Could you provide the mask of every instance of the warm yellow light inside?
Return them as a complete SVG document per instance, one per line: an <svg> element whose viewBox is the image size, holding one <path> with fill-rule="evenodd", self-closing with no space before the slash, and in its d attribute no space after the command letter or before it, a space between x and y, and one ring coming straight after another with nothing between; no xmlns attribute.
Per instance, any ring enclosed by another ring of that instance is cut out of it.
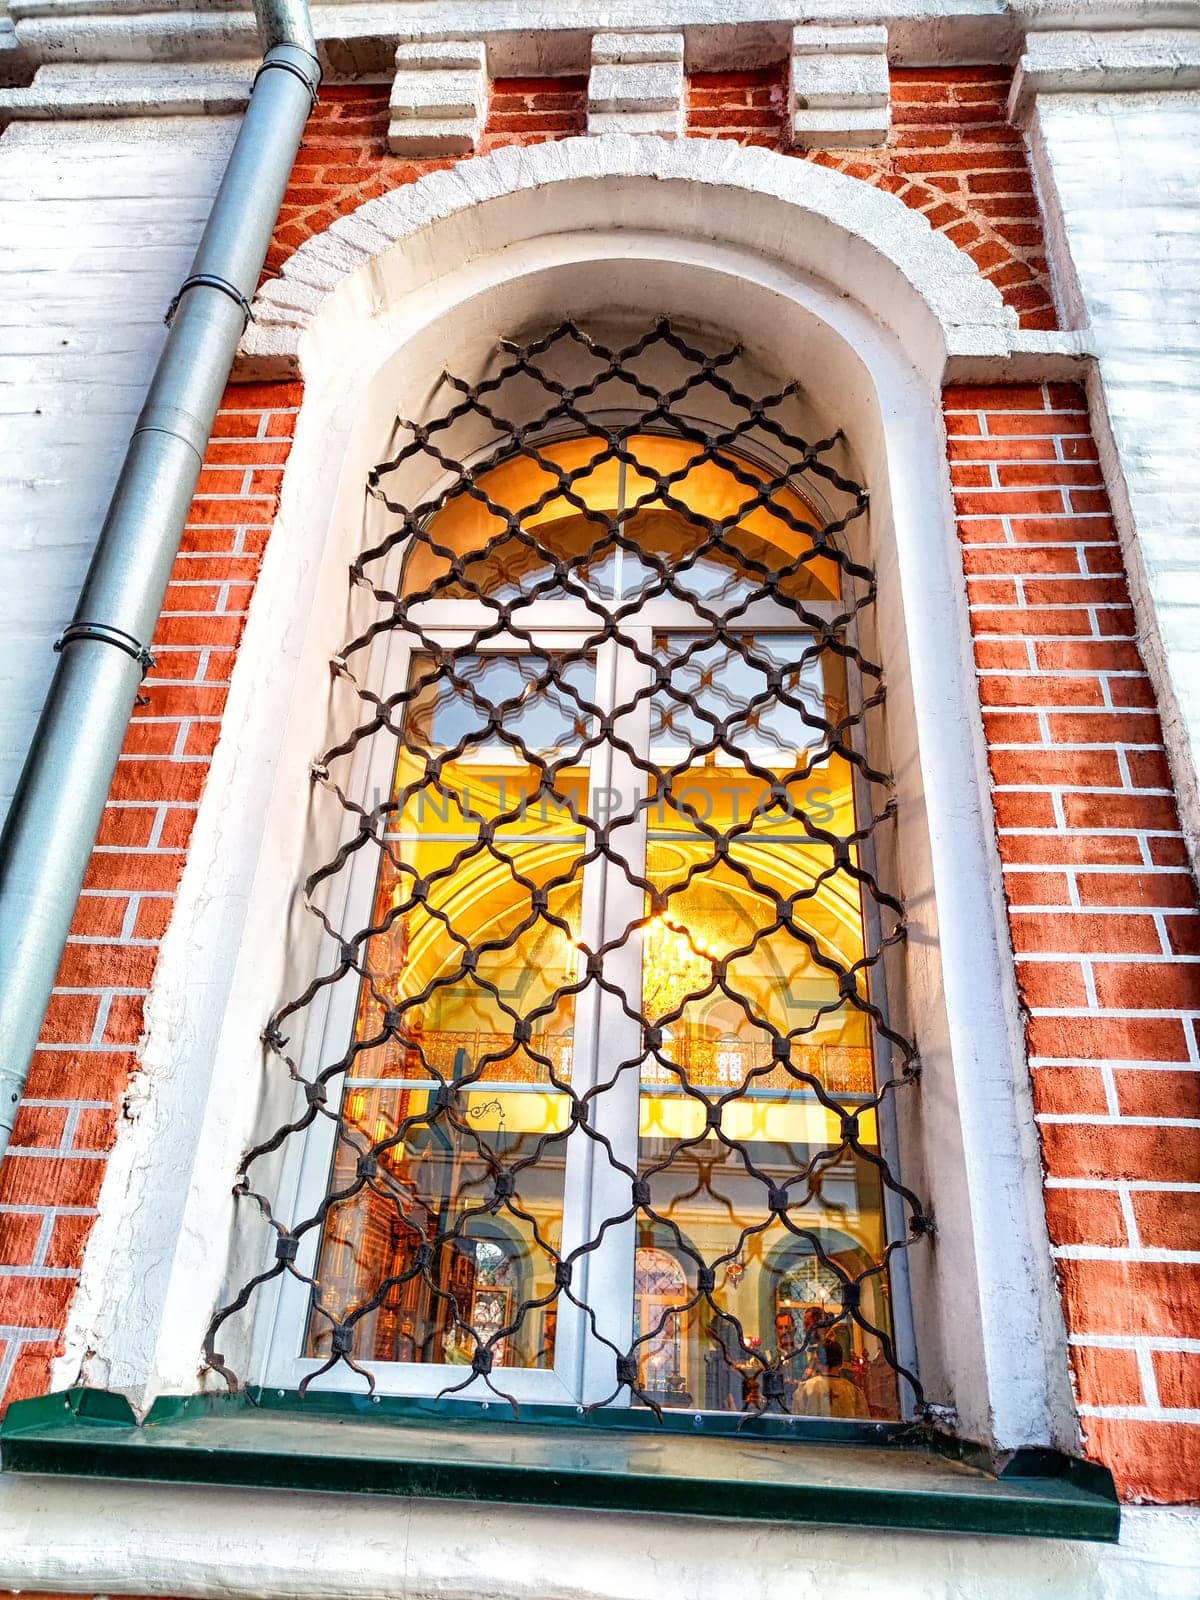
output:
<svg viewBox="0 0 1200 1600"><path fill-rule="evenodd" d="M789 485L765 494L772 475L762 464L728 451L718 460L702 459L701 445L679 437L641 434L623 441L621 461L603 438L587 437L540 445L537 460L523 454L475 475L475 486L495 510L475 493L456 495L430 519L425 536L415 544L405 568L404 593L432 597L498 592L517 579L540 583L548 572L547 551L605 587L632 592L634 563L627 561L623 584L617 579L610 523L619 520L622 535L672 566L694 554L710 539L704 524L726 524L721 547L699 557L687 586L700 592L728 581L742 558L774 574L779 592L794 598L834 598L839 592L837 563L811 553L819 522L809 504ZM466 562L464 586L452 581L449 560L432 547L447 549ZM569 492L561 486L570 474Z"/></svg>
<svg viewBox="0 0 1200 1600"><path fill-rule="evenodd" d="M428 644L413 660L394 777L401 803L390 816L366 964L332 1192L318 1276L333 1315L369 1301L378 1283L392 1282L383 1303L361 1320L357 1353L385 1360L462 1364L486 1329L502 1328L519 1305L538 1305L493 1351L499 1366L551 1367L557 1340L554 1251L567 1231L568 1149L581 1145L570 1096L608 1082L588 1118L624 1117L620 1159L650 1186L653 1213L604 1245L628 1251L640 1381L662 1404L736 1409L751 1391L753 1362L715 1313L734 1318L752 1349L781 1351L817 1309L836 1303L836 1274L814 1254L813 1239L851 1277L879 1258L884 1238L874 1094L874 1030L861 885L844 867L859 860L852 765L828 731L846 721L849 695L843 657L823 645L818 625L783 602L839 597L839 565L817 551L814 508L789 485L764 498L769 469L745 458L705 461L691 441L644 434L627 441L622 461L598 435L555 443L473 475L478 494L458 493L432 517L405 561L405 595L453 602L484 597L613 602L679 592L731 612L768 592L783 622L729 639L706 634L699 608L647 623L638 649L672 665L668 682L639 681L639 743L641 795L598 801L627 752L595 737L596 705L619 698L603 644L561 644L571 618L524 630L524 649L456 647L451 672ZM895 1391L875 1338L844 1328L847 1359L876 1416L894 1415ZM625 989L596 1003L589 957L603 943ZM596 833L632 803L639 816L620 852ZM419 1246L438 1243L435 1286L403 1274ZM885 1289L869 1278L862 1306L878 1328L889 1325ZM695 1260L725 1262L709 1301L697 1298ZM519 1172L513 1205L488 1206L496 1171ZM768 1210L764 1177L796 1205L786 1223ZM354 1183L363 1149L385 1145L369 1185ZM313 1319L310 1354L325 1355L329 1332ZM539 759L529 760L504 735L516 729ZM509 707L501 729L487 708Z"/></svg>

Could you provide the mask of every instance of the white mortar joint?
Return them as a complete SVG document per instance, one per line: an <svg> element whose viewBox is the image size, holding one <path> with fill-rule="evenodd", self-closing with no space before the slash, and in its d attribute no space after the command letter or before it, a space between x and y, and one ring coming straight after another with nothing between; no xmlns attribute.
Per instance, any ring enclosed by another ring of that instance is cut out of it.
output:
<svg viewBox="0 0 1200 1600"><path fill-rule="evenodd" d="M885 26L832 26L801 24L793 30L789 70L789 120L794 144L800 149L879 145L885 141L890 123L890 87Z"/></svg>
<svg viewBox="0 0 1200 1600"><path fill-rule="evenodd" d="M684 39L682 33L606 33L593 35L591 47L591 66L588 89L588 132L594 134L621 132L681 137L684 132L685 83L684 64Z"/></svg>
<svg viewBox="0 0 1200 1600"><path fill-rule="evenodd" d="M481 40L452 40L400 44L395 52L396 69L389 102L388 148L392 153L418 158L470 155L477 149L486 118L489 88L486 48Z"/></svg>

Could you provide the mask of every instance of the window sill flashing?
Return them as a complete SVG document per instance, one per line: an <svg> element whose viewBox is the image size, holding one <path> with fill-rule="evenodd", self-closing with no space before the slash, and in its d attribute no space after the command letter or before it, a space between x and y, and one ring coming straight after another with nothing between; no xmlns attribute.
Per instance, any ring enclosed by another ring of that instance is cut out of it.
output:
<svg viewBox="0 0 1200 1600"><path fill-rule="evenodd" d="M1116 1542L1120 1507L1107 1469L1043 1450L1018 1451L997 1473L984 1465L980 1453L922 1430L900 1425L763 1419L735 1431L739 1418L688 1414L669 1416L664 1427L649 1413L588 1417L547 1407L523 1408L520 1421L484 1419L472 1403L382 1400L356 1395L309 1395L253 1389L231 1396L162 1397L140 1425L123 1396L79 1388L11 1405L0 1429L3 1467L15 1473L420 1497L800 1523L844 1524Z"/></svg>

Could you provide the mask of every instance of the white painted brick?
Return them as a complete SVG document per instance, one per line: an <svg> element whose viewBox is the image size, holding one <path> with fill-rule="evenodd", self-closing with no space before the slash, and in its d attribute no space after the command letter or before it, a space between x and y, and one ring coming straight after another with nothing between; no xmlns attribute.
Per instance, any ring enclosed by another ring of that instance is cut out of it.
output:
<svg viewBox="0 0 1200 1600"><path fill-rule="evenodd" d="M595 135L618 133L641 135L679 136L682 132L683 119L680 111L640 111L588 112L588 132Z"/></svg>
<svg viewBox="0 0 1200 1600"><path fill-rule="evenodd" d="M18 119L88 119L109 117L223 114L242 110L248 101L256 63L227 62L216 66L132 65L122 63L100 66L42 66L29 86L0 89L0 125Z"/></svg>
<svg viewBox="0 0 1200 1600"><path fill-rule="evenodd" d="M886 58L882 56L832 54L794 57L792 65L792 92L797 109L818 108L849 108L862 109L888 106L889 82Z"/></svg>
<svg viewBox="0 0 1200 1600"><path fill-rule="evenodd" d="M833 54L850 53L886 54L888 40L887 29L882 26L834 26L806 23L798 26L793 32L793 52L806 54L829 53Z"/></svg>
<svg viewBox="0 0 1200 1600"><path fill-rule="evenodd" d="M0 681L0 816L7 807L54 666L51 644L70 618L126 444L163 340L162 312L189 266L238 125L236 116L15 125L0 140L0 356Z"/></svg>
<svg viewBox="0 0 1200 1600"><path fill-rule="evenodd" d="M1052 247L1077 317L1089 320L1099 360L1100 444L1119 525L1123 533L1141 644L1159 699L1185 832L1195 859L1200 845L1200 594L1196 529L1200 527L1200 465L1195 442L1200 436L1200 221L1200 91L1159 95L1042 94L1030 129L1036 165L1049 203ZM1036 38L1044 61L1054 46L1065 60L1081 62L1081 46L1071 38ZM1129 59L1131 42L1103 35L1092 48ZM1149 33L1140 42L1143 56L1158 48Z"/></svg>
<svg viewBox="0 0 1200 1600"><path fill-rule="evenodd" d="M478 116L483 108L482 86L478 73L463 71L401 72L396 73L388 109L392 118L473 118Z"/></svg>
<svg viewBox="0 0 1200 1600"><path fill-rule="evenodd" d="M446 40L448 41L401 43L395 51L395 65L398 70L438 71L443 70L484 70L486 66L486 48L481 40Z"/></svg>
<svg viewBox="0 0 1200 1600"><path fill-rule="evenodd" d="M879 26L816 26L805 24L793 29L789 74L789 107L793 143L800 148L813 148L878 145L885 140L890 120L890 84L887 54L887 30Z"/></svg>
<svg viewBox="0 0 1200 1600"><path fill-rule="evenodd" d="M610 133L655 134L678 138L684 131L685 80L681 34L627 34L605 33L592 37L593 56L588 89L588 132L597 135Z"/></svg>
<svg viewBox="0 0 1200 1600"><path fill-rule="evenodd" d="M674 63L640 63L628 65L595 65L591 72L588 91L589 111L667 111L678 108L682 101L684 82L682 61Z"/></svg>
<svg viewBox="0 0 1200 1600"><path fill-rule="evenodd" d="M407 155L415 159L469 154L475 149L480 131L479 121L475 118L419 118L406 115L389 124L388 145L391 153Z"/></svg>
<svg viewBox="0 0 1200 1600"><path fill-rule="evenodd" d="M592 37L591 58L594 65L642 62L667 62L683 60L684 42L682 33L601 33Z"/></svg>
<svg viewBox="0 0 1200 1600"><path fill-rule="evenodd" d="M488 79L485 45L479 40L448 40L399 44L395 55L396 69L389 101L388 147L394 153L417 158L467 155L477 148L487 111Z"/></svg>
<svg viewBox="0 0 1200 1600"><path fill-rule="evenodd" d="M792 128L793 141L798 148L834 148L875 146L884 142L890 124L887 108L872 108L867 110L840 109L836 110L801 110L794 113Z"/></svg>

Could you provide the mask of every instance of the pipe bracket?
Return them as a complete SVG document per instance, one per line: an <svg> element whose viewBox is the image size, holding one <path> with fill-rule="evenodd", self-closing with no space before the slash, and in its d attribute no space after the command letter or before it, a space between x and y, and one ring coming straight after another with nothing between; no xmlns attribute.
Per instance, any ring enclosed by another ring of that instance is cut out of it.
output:
<svg viewBox="0 0 1200 1600"><path fill-rule="evenodd" d="M186 278L171 301L164 317L164 322L170 327L176 314L184 294L194 287L206 287L214 289L224 294L240 306L244 317L243 329L255 318L249 300L235 285L217 275L208 273L196 273Z"/></svg>
<svg viewBox="0 0 1200 1600"><path fill-rule="evenodd" d="M317 87L313 82L311 76L296 64L286 59L265 59L257 70L252 85L252 90L265 73L271 70L283 70L294 76L303 84L310 96L312 108L315 109L319 103ZM317 66L318 82L320 77L320 65Z"/></svg>
<svg viewBox="0 0 1200 1600"><path fill-rule="evenodd" d="M132 657L141 667L143 676L157 664L149 648L124 630L103 623L73 622L64 631L53 647L56 653L61 653L67 645L73 642L87 640L110 644Z"/></svg>

